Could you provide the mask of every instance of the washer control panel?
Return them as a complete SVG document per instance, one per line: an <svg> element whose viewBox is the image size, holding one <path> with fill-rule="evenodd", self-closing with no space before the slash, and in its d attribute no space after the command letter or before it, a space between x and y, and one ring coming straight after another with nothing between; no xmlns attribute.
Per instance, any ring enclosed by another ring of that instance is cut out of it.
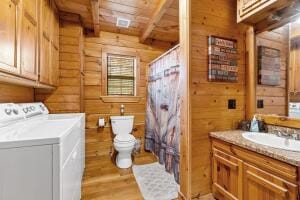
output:
<svg viewBox="0 0 300 200"><path fill-rule="evenodd" d="M23 119L25 118L25 114L22 112L21 107L16 104L10 103L3 103L5 104L0 104L0 126L4 125L11 122L21 119Z"/></svg>
<svg viewBox="0 0 300 200"><path fill-rule="evenodd" d="M18 104L18 106L20 106L22 111L25 115L26 119L27 118L38 115L45 114L49 114L49 112L45 105L42 103L27 103L23 104Z"/></svg>
<svg viewBox="0 0 300 200"><path fill-rule="evenodd" d="M2 103L4 104L0 104L0 127L13 122L19 120L32 117L38 115L49 114L49 112L46 106L42 103L26 103L22 104L6 103Z"/></svg>

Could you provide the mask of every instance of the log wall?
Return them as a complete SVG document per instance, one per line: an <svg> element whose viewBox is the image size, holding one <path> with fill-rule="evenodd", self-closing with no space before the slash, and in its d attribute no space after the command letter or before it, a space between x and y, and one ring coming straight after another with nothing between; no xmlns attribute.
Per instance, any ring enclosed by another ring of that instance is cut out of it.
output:
<svg viewBox="0 0 300 200"><path fill-rule="evenodd" d="M236 0L192 0L191 10L192 10L191 16L192 20L191 25L191 47L192 57L191 59L190 86L192 121L191 127L192 129L192 156L191 154L192 164L192 197L197 197L211 192L211 150L209 136L209 132L214 131L218 131L231 129L235 129L239 121L245 118L245 36L246 26L236 24ZM236 39L238 44L238 83L224 83L208 82L208 35L214 35L231 39ZM235 99L237 107L233 110L228 109L228 99Z"/></svg>
<svg viewBox="0 0 300 200"><path fill-rule="evenodd" d="M10 102L15 103L24 103L33 102L34 100L34 91L32 88L13 85L8 84L0 83L0 103L6 103Z"/></svg>
<svg viewBox="0 0 300 200"><path fill-rule="evenodd" d="M84 41L84 53L85 57L84 68L84 106L86 114L87 141L86 150L86 156L91 157L105 155L109 155L113 148L113 136L109 120L109 116L114 115L120 115L120 108L121 104L125 104L125 115L135 115L133 135L144 143L146 105L147 73L148 64L154 59L160 55L166 50L165 47L145 45L140 43L138 37L105 32L100 32L100 37L86 37ZM108 98L102 96L105 94L103 86L103 77L102 62L102 52L105 51L117 52L122 51L124 55L128 52L136 54L140 61L139 72L139 79L137 82L138 97L122 98L116 97ZM99 117L104 118L107 123L104 128L98 128L98 124L97 124Z"/></svg>

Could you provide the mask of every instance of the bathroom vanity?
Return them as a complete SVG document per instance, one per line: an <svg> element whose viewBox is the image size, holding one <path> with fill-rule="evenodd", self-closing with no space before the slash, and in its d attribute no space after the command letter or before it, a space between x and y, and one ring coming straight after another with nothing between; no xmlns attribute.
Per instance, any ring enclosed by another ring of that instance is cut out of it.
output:
<svg viewBox="0 0 300 200"><path fill-rule="evenodd" d="M283 199L295 200L299 198L299 182L300 152L279 149L251 142L243 137L242 135L245 131L225 131L223 132L214 132L210 133L212 141L212 172L213 180L212 187L214 196L219 199L227 199L234 200L241 199L245 200L260 199L266 200Z"/></svg>

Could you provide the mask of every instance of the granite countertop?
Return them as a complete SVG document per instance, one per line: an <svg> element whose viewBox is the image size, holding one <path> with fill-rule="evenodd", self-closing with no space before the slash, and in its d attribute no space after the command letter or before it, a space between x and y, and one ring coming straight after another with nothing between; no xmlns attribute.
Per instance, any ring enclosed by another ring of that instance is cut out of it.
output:
<svg viewBox="0 0 300 200"><path fill-rule="evenodd" d="M236 130L231 130L233 131L229 131L211 132L210 135L213 139L214 138L230 143L261 154L290 164L296 166L300 167L300 152L297 152L280 149L275 148L255 143L248 140L243 137L242 134L246 131Z"/></svg>

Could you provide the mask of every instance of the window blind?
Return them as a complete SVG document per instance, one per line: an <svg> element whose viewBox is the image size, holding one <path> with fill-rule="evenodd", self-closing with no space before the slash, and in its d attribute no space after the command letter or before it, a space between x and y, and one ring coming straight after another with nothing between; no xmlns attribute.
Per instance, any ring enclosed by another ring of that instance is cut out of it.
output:
<svg viewBox="0 0 300 200"><path fill-rule="evenodd" d="M134 96L135 94L135 57L116 55L109 54L107 57L107 94L110 95L130 96Z"/></svg>

